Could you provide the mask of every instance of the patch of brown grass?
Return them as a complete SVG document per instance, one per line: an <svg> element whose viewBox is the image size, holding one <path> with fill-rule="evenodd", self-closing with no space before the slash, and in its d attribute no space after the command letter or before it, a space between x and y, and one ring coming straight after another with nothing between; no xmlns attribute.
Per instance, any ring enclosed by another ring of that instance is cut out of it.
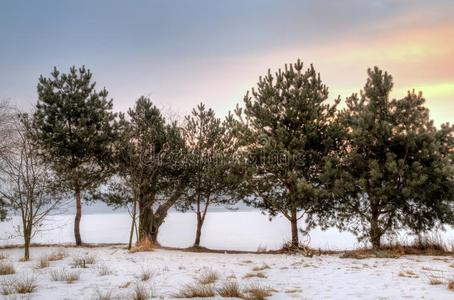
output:
<svg viewBox="0 0 454 300"><path fill-rule="evenodd" d="M14 265L8 262L0 262L0 275L6 275L15 274L15 270Z"/></svg>
<svg viewBox="0 0 454 300"><path fill-rule="evenodd" d="M153 289L147 289L144 285L140 284L136 284L130 298L132 300L146 300L151 298L155 296L154 293Z"/></svg>
<svg viewBox="0 0 454 300"><path fill-rule="evenodd" d="M48 260L51 261L56 261L64 259L66 256L67 255L64 249L59 249L48 255Z"/></svg>
<svg viewBox="0 0 454 300"><path fill-rule="evenodd" d="M222 297L231 298L244 298L244 296L240 288L239 284L235 281L228 281L224 283L216 290L218 294Z"/></svg>
<svg viewBox="0 0 454 300"><path fill-rule="evenodd" d="M144 252L153 251L156 246L154 244L148 237L145 237L139 241L136 246L132 247L130 251L128 252L132 253L139 252Z"/></svg>
<svg viewBox="0 0 454 300"><path fill-rule="evenodd" d="M402 277L413 278L417 278L419 277L414 271L410 270L405 270L400 272L399 272L398 276Z"/></svg>
<svg viewBox="0 0 454 300"><path fill-rule="evenodd" d="M450 280L452 281L449 281L448 285L448 289L452 291L454 291L454 280Z"/></svg>
<svg viewBox="0 0 454 300"><path fill-rule="evenodd" d="M49 272L50 279L53 281L64 281L68 283L69 284L74 283L74 282L79 280L80 276L81 275L77 272L69 272L64 269L54 269Z"/></svg>
<svg viewBox="0 0 454 300"><path fill-rule="evenodd" d="M197 280L199 283L204 285L211 284L215 283L219 278L219 274L216 272L212 270L208 270L201 274Z"/></svg>
<svg viewBox="0 0 454 300"><path fill-rule="evenodd" d="M440 279L435 277L431 277L430 279L429 277L429 281L430 285L439 285L443 284L443 281Z"/></svg>
<svg viewBox="0 0 454 300"><path fill-rule="evenodd" d="M268 297L272 296L274 290L268 287L264 287L256 284L254 284L244 289L244 292L246 296L246 299L251 300L265 300L267 296Z"/></svg>
<svg viewBox="0 0 454 300"><path fill-rule="evenodd" d="M194 284L187 284L182 287L177 294L174 295L175 298L203 298L214 297L215 295L215 291L212 285Z"/></svg>
<svg viewBox="0 0 454 300"><path fill-rule="evenodd" d="M243 279L254 278L267 278L267 275L263 272L249 272L251 273L246 273L243 277Z"/></svg>
<svg viewBox="0 0 454 300"><path fill-rule="evenodd" d="M31 276L27 276L23 278L12 278L2 283L2 294L4 295L8 295L16 293L17 294L26 294L33 293L37 288L36 280L35 277Z"/></svg>
<svg viewBox="0 0 454 300"><path fill-rule="evenodd" d="M270 266L266 264L263 264L259 266L255 266L252 270L253 271L262 271L266 269L270 269Z"/></svg>
<svg viewBox="0 0 454 300"><path fill-rule="evenodd" d="M43 269L49 267L49 260L47 256L44 256L40 258L37 265L36 264L36 269Z"/></svg>

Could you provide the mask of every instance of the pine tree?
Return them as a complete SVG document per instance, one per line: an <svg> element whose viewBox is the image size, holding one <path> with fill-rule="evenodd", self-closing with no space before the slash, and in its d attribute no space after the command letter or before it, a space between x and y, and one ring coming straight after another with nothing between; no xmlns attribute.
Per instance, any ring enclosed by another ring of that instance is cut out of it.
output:
<svg viewBox="0 0 454 300"><path fill-rule="evenodd" d="M187 201L183 202L179 207L182 210L190 209L195 211L197 219L197 226L194 247L199 247L201 238L202 228L209 206L222 204L229 205L235 202L233 197L229 196L229 192L238 182L237 177L231 174L234 162L232 161L234 150L232 142L233 137L228 127L226 122L221 122L212 109L206 109L202 102L192 111L192 115L186 116L186 125L184 129L184 136L188 151L186 158L187 171L190 175L188 181Z"/></svg>
<svg viewBox="0 0 454 300"><path fill-rule="evenodd" d="M99 91L95 90L95 84L92 80L92 73L84 67L77 69L73 66L68 74L60 73L55 67L50 78L40 76L38 86L38 100L33 118L33 125L36 130L33 136L34 140L40 147L43 158L50 163L60 180L60 185L74 193L76 200L76 212L74 230L76 245L82 245L80 231L82 192L95 188L111 175L109 171L111 160L111 146L116 137L115 124L115 115L112 111L112 100L107 99L108 93L105 89Z"/></svg>
<svg viewBox="0 0 454 300"><path fill-rule="evenodd" d="M409 228L419 233L433 228L436 223L450 223L454 222L452 206L454 198L453 163L450 152L453 148L453 127L445 124L440 131L435 127L429 117L429 110L423 106L425 101L421 94L410 92L405 98L398 100L390 99L393 83L392 76L376 67L368 70L369 77L363 90L358 97L357 93L346 99L347 107L341 114L340 120L348 130L346 138L348 145L343 154L328 168L326 173L337 174L328 180L333 185L333 191L337 191L338 206L336 210L336 222L339 228L350 230L361 239L368 238L374 249L380 248L383 235L390 234L401 228Z"/></svg>
<svg viewBox="0 0 454 300"><path fill-rule="evenodd" d="M159 109L148 98L142 97L136 101L134 108L129 109L127 117L121 113L119 124L119 137L116 149L117 175L124 179L110 191L109 201L120 205L137 204L139 213L139 240L148 239L156 244L159 230L166 217L169 209L180 199L184 192L185 175L181 161L184 155L185 146L179 129L175 123L167 124Z"/></svg>
<svg viewBox="0 0 454 300"><path fill-rule="evenodd" d="M308 228L314 224L318 211L323 211L329 195L322 184L321 177L326 159L339 145L338 132L334 122L338 98L332 106L327 103L328 89L323 83L312 65L304 72L302 62L298 61L294 64L286 65L284 71L280 70L273 76L269 70L265 77L260 77L257 87L244 97L245 109L237 108L236 113L239 119L237 137L241 142L239 149L247 155L250 163L245 174L250 176L244 181L243 192L246 202L270 212L271 216L281 212L291 223L292 246L299 247L298 220L305 218Z"/></svg>

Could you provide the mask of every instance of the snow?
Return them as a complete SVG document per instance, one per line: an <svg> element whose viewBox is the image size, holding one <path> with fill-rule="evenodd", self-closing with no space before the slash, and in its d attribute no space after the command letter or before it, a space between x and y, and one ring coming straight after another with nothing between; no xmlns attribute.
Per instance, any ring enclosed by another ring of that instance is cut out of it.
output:
<svg viewBox="0 0 454 300"><path fill-rule="evenodd" d="M37 290L31 295L31 299L97 299L98 291L105 293L111 291L113 296L124 299L131 295L136 284L142 285L148 290L152 290L158 298L170 299L186 284L194 283L205 270L213 270L221 276L215 284L216 287L229 280L235 280L243 287L256 284L276 290L269 299L400 299L404 298L445 299L454 299L454 292L447 290L447 280L454 278L454 269L448 266L453 262L453 258L444 258L425 256L405 256L398 259L385 259L373 258L361 260L343 259L336 255L316 256L309 258L295 255L194 253L168 250L157 250L150 252L129 253L120 246L92 248L65 248L66 256L63 260L50 262L49 268L39 269L35 267L40 257L56 251L56 247L32 247L32 262L19 262L23 249L7 249L2 251L8 255L7 260L14 264L17 274L0 276L0 283L9 278L21 278L33 276L37 281ZM79 272L81 278L73 283L51 281L49 274L51 269L63 269ZM83 269L71 269L72 259L87 255L95 257L95 264ZM268 278L253 278L243 279L244 275L251 272L253 268L265 264L270 267L262 271ZM148 281L140 282L140 275L143 270L151 271L152 275ZM107 266L112 273L104 276L98 274L99 266ZM398 276L401 271L413 271L415 276L407 277ZM439 285L430 285L429 280L436 277L444 282Z"/></svg>

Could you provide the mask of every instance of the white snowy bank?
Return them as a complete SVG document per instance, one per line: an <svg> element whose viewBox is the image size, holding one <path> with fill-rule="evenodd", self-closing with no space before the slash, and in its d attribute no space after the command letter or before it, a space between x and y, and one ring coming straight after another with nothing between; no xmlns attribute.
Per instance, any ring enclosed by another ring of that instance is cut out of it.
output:
<svg viewBox="0 0 454 300"><path fill-rule="evenodd" d="M130 253L120 247L80 248L65 248L66 257L61 260L51 262L48 268L36 268L39 258L56 251L58 248L41 247L32 249L32 262L19 262L23 249L10 249L2 250L8 257L0 262L10 261L16 269L16 274L0 276L1 283L18 278L36 278L36 291L30 294L30 299L99 299L100 295L110 294L113 299L129 299L138 284L158 298L172 299L184 285L195 283L205 271L213 271L220 276L211 287L215 290L226 282L236 281L242 289L255 285L269 288L273 291L270 299L448 299L454 299L454 292L447 289L447 281L454 278L454 268L450 267L454 260L450 257L406 256L396 259L381 259L375 258L362 260L344 259L334 255L307 258L300 256L261 254L229 254L195 253L165 250L156 250L152 252ZM53 281L50 274L57 271L76 272L80 278L72 283L62 281ZM72 267L75 258L87 256L94 257L94 261L85 268L76 268ZM150 273L150 279L142 281L142 273ZM432 278L441 281L438 285L429 284ZM1 296L7 299L17 299L15 295ZM253 276L259 272L263 278ZM263 269L257 272L253 268Z"/></svg>

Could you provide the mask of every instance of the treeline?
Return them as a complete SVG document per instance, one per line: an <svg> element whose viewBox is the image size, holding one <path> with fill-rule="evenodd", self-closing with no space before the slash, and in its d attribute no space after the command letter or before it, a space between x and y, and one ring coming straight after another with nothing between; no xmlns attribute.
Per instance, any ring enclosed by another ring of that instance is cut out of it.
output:
<svg viewBox="0 0 454 300"><path fill-rule="evenodd" d="M148 239L157 243L159 229L171 208L195 211L197 220L195 247L199 246L204 221L210 205L232 205L241 200L274 216L279 213L289 220L293 247L300 247L299 235L316 226L324 228L333 226L353 233L361 240L368 240L375 249L380 248L383 237L407 228L419 236L435 227L454 223L454 126L447 123L437 128L429 116L422 93L409 92L400 99L392 99L393 78L376 67L369 70L365 86L359 93L346 98L341 109L341 98L329 101L328 89L312 65L307 70L299 60L274 73L268 72L244 98L244 103L223 119L202 103L180 122L168 120L147 97L142 97L125 113L115 114L112 109L113 103L105 89L97 90L90 70L72 67L67 75L54 69L50 77L40 76L38 84L38 101L33 114L19 114L11 134L9 122L2 122L2 131L19 138L6 138L2 143L1 211L16 210L21 212L24 228L25 245L29 245L33 229L51 209L67 193L74 195L76 206L74 229L76 245L82 245L80 230L82 201L102 200L111 205L130 207L132 215L130 247L137 215L139 240ZM37 180L29 178L30 169L42 170ZM25 154L33 159L28 165L24 161ZM298 220L303 220L304 228L298 228Z"/></svg>

